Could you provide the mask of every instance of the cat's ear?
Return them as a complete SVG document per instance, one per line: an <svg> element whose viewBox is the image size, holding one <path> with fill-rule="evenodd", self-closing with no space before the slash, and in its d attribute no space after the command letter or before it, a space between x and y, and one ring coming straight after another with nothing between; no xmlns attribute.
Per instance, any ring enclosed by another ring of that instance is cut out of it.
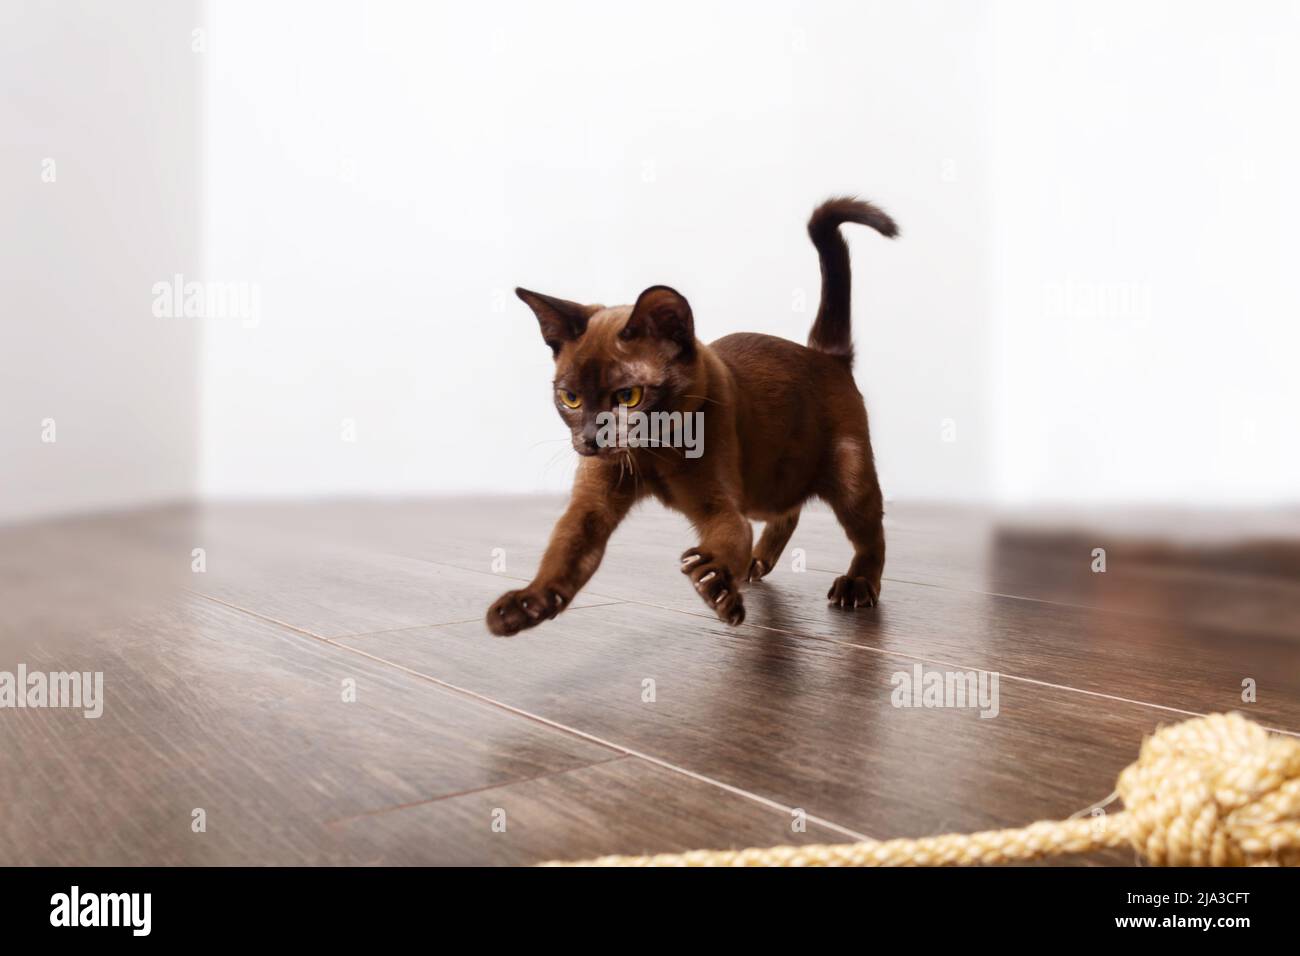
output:
<svg viewBox="0 0 1300 956"><path fill-rule="evenodd" d="M564 342L575 340L585 332L592 311L591 307L545 295L521 288L516 288L516 295L533 310L538 320L543 338L551 348L554 355L558 354Z"/></svg>
<svg viewBox="0 0 1300 956"><path fill-rule="evenodd" d="M678 358L685 360L693 359L695 352L695 340L692 309L686 299L674 289L663 285L650 287L641 293L626 324L619 334L624 340L647 337L674 343L678 348Z"/></svg>

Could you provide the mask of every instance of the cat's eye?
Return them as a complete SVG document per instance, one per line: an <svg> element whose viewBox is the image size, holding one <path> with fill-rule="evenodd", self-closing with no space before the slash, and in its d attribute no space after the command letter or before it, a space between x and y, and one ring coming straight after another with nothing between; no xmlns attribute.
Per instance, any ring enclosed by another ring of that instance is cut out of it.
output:
<svg viewBox="0 0 1300 956"><path fill-rule="evenodd" d="M578 408L581 404L581 398L574 392L562 389L559 392L559 396L564 405L569 408L574 409Z"/></svg>
<svg viewBox="0 0 1300 956"><path fill-rule="evenodd" d="M629 407L634 407L640 404L643 396L643 386L633 386L617 390L614 394L614 398L617 404Z"/></svg>

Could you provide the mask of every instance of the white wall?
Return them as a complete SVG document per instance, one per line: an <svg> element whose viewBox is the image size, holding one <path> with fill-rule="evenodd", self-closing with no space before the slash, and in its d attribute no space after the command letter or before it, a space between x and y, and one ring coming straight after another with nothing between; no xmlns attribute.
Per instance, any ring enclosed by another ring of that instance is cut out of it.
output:
<svg viewBox="0 0 1300 956"><path fill-rule="evenodd" d="M207 278L260 283L263 315L256 326L205 324L202 488L216 496L565 488L574 459L550 400L551 363L532 316L509 292L518 284L585 301L630 302L648 284L670 283L692 299L702 339L749 328L804 340L816 308L819 267L803 227L814 204L834 192L859 192L893 211L905 235L894 245L862 229L853 236L858 377L868 397L885 489L894 495L975 496L990 491L989 400L988 10L980 4L951 3L505 3L469 4L221 2L207 10ZM942 419L956 419L958 442L941 442ZM356 419L356 443L340 441L343 418Z"/></svg>
<svg viewBox="0 0 1300 956"><path fill-rule="evenodd" d="M1296 416L1300 409L1300 287L1295 278L1300 252L1300 125L1294 120L1300 99L1300 6L1287 2L1096 2L1072 4L1003 0L996 9L994 174L996 199L997 491L1005 500L1156 500L1225 503L1294 499L1300 494L1300 448L1296 441Z"/></svg>
<svg viewBox="0 0 1300 956"><path fill-rule="evenodd" d="M889 207L905 230L898 243L853 231L859 380L868 398L886 493L906 497L1233 503L1296 498L1300 483L1297 287L1297 181L1300 19L1295 4L946 2L432 4L234 0L218 3L8 3L0 8L0 200L0 279L6 336L0 355L0 519L205 495L237 496L560 490L573 463L549 399L550 362L530 314L508 291L519 284L586 301L629 302L646 284L669 282L691 297L704 339L747 328L803 340L815 309L819 272L803 226L811 207L829 193L858 192ZM153 282L179 272L191 279L256 283L260 321L156 319L150 311ZM58 443L40 442L42 419L56 419ZM41 182L43 159L56 160L57 181ZM341 441L342 419L355 419L357 441ZM955 421L956 442L942 441L942 420ZM192 52L193 28L204 29L205 50Z"/></svg>
<svg viewBox="0 0 1300 956"><path fill-rule="evenodd" d="M192 270L197 261L200 229L198 71L190 46L196 3L110 4L68 1L59 3L5 2L0 10L0 260L0 522L63 512L130 506L192 496L196 487L197 329L193 322L160 320L151 311L153 283L176 271ZM54 420L53 444L42 441L46 418Z"/></svg>

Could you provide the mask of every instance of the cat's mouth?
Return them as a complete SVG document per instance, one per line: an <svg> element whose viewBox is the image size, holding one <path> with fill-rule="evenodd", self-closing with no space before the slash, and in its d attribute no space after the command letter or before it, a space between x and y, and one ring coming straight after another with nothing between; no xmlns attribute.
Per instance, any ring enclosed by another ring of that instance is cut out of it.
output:
<svg viewBox="0 0 1300 956"><path fill-rule="evenodd" d="M578 454L584 457L599 457L608 458L613 456L624 450L618 446L608 445L590 445L584 442L575 442L573 447Z"/></svg>

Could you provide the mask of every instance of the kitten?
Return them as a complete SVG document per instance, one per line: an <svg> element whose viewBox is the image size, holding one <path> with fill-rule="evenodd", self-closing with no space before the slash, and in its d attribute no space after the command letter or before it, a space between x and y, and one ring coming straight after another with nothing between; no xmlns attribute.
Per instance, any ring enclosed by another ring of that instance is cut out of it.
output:
<svg viewBox="0 0 1300 956"><path fill-rule="evenodd" d="M815 209L807 228L820 257L822 285L820 306L806 346L755 332L732 334L706 345L696 340L692 309L683 295L664 285L646 289L632 306L583 305L518 288L517 294L534 312L555 359L554 402L581 457L569 506L557 524L532 584L503 594L488 610L486 624L495 635L510 635L553 617L570 603L599 566L608 538L635 502L648 494L687 516L700 541L682 555L681 569L719 619L736 626L745 619L741 582L756 582L772 571L796 526L803 502L818 496L829 503L856 550L849 569L831 585L828 601L842 608L873 607L879 597L885 553L882 497L874 464L865 408L852 376L850 252L838 229L845 222L867 225L891 239L899 231L890 216L870 203L837 197ZM705 425L702 455L654 443L631 447L611 436L626 435L626 423L609 428L609 411L701 413ZM766 522L756 546L753 542L750 518Z"/></svg>

